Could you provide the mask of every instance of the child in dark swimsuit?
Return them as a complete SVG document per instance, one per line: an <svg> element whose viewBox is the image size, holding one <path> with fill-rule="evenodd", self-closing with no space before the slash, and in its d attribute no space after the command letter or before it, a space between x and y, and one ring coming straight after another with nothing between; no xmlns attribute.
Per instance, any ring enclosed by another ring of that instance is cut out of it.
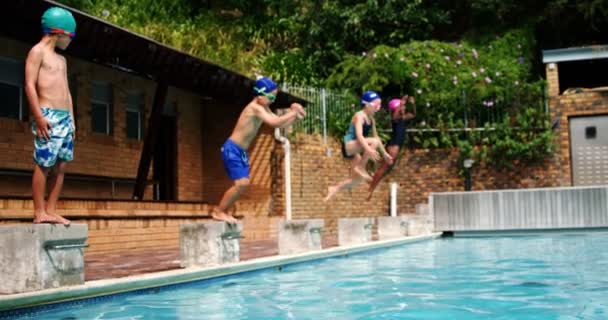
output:
<svg viewBox="0 0 608 320"><path fill-rule="evenodd" d="M372 177L366 171L365 166L370 158L374 161L380 160L379 149L387 163L392 163L392 159L384 147L378 136L375 125L374 115L380 108L381 104L381 100L378 94L369 90L363 96L361 102L362 110L356 113L353 117L347 132L344 137L342 144L342 150L344 157L353 159L352 164L353 176L333 186L328 187L328 193L325 199L326 202L342 189L354 187L363 181L372 181ZM372 136L368 137L371 132Z"/></svg>
<svg viewBox="0 0 608 320"><path fill-rule="evenodd" d="M392 99L389 103L389 109L391 113L392 125L392 133L391 138L386 148L392 159L396 159L405 140L406 132L406 121L412 119L416 116L415 103L414 97L405 96L401 99ZM371 199L373 192L381 180L392 168L394 161L390 163L387 162L380 166L375 173L369 188L369 194L367 200ZM413 109L411 113L406 110L406 105L407 101L411 104Z"/></svg>

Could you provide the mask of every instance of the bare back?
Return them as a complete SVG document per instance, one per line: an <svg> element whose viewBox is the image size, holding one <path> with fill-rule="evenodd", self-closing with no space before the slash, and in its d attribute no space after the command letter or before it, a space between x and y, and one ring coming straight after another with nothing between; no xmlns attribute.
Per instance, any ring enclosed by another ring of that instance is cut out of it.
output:
<svg viewBox="0 0 608 320"><path fill-rule="evenodd" d="M40 64L36 75L36 91L38 98L39 106L44 107L58 109L69 109L71 102L67 76L67 70L66 59L62 56L51 50L41 42L32 48L33 53L37 52L41 57Z"/></svg>
<svg viewBox="0 0 608 320"><path fill-rule="evenodd" d="M236 125L230 137L231 140L239 145L245 149L248 149L251 143L256 136L263 122L260 118L256 116L255 108L264 107L258 104L254 100L247 105L241 113L238 120Z"/></svg>

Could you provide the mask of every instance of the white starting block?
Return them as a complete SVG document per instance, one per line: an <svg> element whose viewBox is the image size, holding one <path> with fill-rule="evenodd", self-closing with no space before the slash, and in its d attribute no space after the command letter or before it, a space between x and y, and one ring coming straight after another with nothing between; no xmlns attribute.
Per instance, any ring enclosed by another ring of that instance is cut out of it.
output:
<svg viewBox="0 0 608 320"><path fill-rule="evenodd" d="M340 246L356 245L372 241L372 230L374 223L373 218L339 218L338 221L338 242Z"/></svg>
<svg viewBox="0 0 608 320"><path fill-rule="evenodd" d="M84 224L73 224L66 226L59 224L32 224L30 225L14 225L0 226L0 294L12 294L73 285L79 285L84 283L84 248L89 246L85 244L88 237L88 226Z"/></svg>
<svg viewBox="0 0 608 320"><path fill-rule="evenodd" d="M216 222L193 223L180 225L180 263L181 267L189 267L214 266L229 263L240 262L240 243L242 228L242 223L230 224L220 221Z"/></svg>
<svg viewBox="0 0 608 320"><path fill-rule="evenodd" d="M301 253L314 250L322 250L322 234L324 223L323 219L303 219L299 220L280 221L278 231L279 253L281 255Z"/></svg>
<svg viewBox="0 0 608 320"><path fill-rule="evenodd" d="M390 216L382 216L378 218L378 234L379 240L385 240L398 238L405 237L409 235L409 223L407 218L402 216L398 216L394 217Z"/></svg>

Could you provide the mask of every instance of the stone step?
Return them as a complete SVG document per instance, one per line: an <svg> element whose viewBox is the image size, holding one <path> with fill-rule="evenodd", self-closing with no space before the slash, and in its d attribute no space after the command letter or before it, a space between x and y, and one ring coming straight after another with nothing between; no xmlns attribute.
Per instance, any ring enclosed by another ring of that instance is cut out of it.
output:
<svg viewBox="0 0 608 320"><path fill-rule="evenodd" d="M167 210L190 211L207 211L214 206L204 203L172 202L129 201L95 200L59 200L57 204L57 210L64 210L76 209L115 210ZM30 199L16 199L6 198L0 200L0 209L28 209L33 210L33 201Z"/></svg>
<svg viewBox="0 0 608 320"><path fill-rule="evenodd" d="M69 219L121 219L154 218L198 218L211 219L210 212L206 211L184 210L145 210L141 209L133 210L124 210L118 209L114 210L102 209L98 210L94 209L58 209L58 214L62 215ZM0 220L29 220L33 219L33 209L0 209Z"/></svg>

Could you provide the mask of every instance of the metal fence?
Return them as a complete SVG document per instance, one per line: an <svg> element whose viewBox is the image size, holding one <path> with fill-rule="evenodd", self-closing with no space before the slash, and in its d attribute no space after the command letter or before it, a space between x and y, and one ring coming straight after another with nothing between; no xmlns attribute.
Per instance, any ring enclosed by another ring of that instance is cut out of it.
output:
<svg viewBox="0 0 608 320"><path fill-rule="evenodd" d="M608 227L607 207L608 199L608 187L604 186L585 187L546 188L536 189L433 193L429 197L431 213L434 217L436 231L476 231L554 229Z"/></svg>
<svg viewBox="0 0 608 320"><path fill-rule="evenodd" d="M316 133L322 134L324 143L326 143L326 137L335 133L336 128L330 123L337 117L345 116L350 117L354 112L353 106L356 102L356 97L346 92L342 92L334 91L323 88L317 88L300 86L288 84L283 84L281 90L310 101L306 108L307 115L305 119L294 124L294 131L311 134Z"/></svg>
<svg viewBox="0 0 608 320"><path fill-rule="evenodd" d="M460 124L446 129L450 131L485 130L486 123L492 126L507 116L515 114L521 106L536 108L547 114L548 108L543 85L539 87L531 86L520 88L516 91L503 93L491 101L478 101L465 91L461 91L461 97L450 106L430 106L424 101L417 101L417 110L416 125L410 127L407 132L446 130L444 125L440 130L437 125L439 113L452 113L453 117ZM282 90L309 101L307 108L307 117L302 121L297 122L293 128L296 133L321 134L325 143L328 135L339 135L343 134L351 117L358 109L358 98L344 91L340 91L287 84L282 84ZM378 132L383 133L390 131L390 117L387 112L377 113Z"/></svg>

